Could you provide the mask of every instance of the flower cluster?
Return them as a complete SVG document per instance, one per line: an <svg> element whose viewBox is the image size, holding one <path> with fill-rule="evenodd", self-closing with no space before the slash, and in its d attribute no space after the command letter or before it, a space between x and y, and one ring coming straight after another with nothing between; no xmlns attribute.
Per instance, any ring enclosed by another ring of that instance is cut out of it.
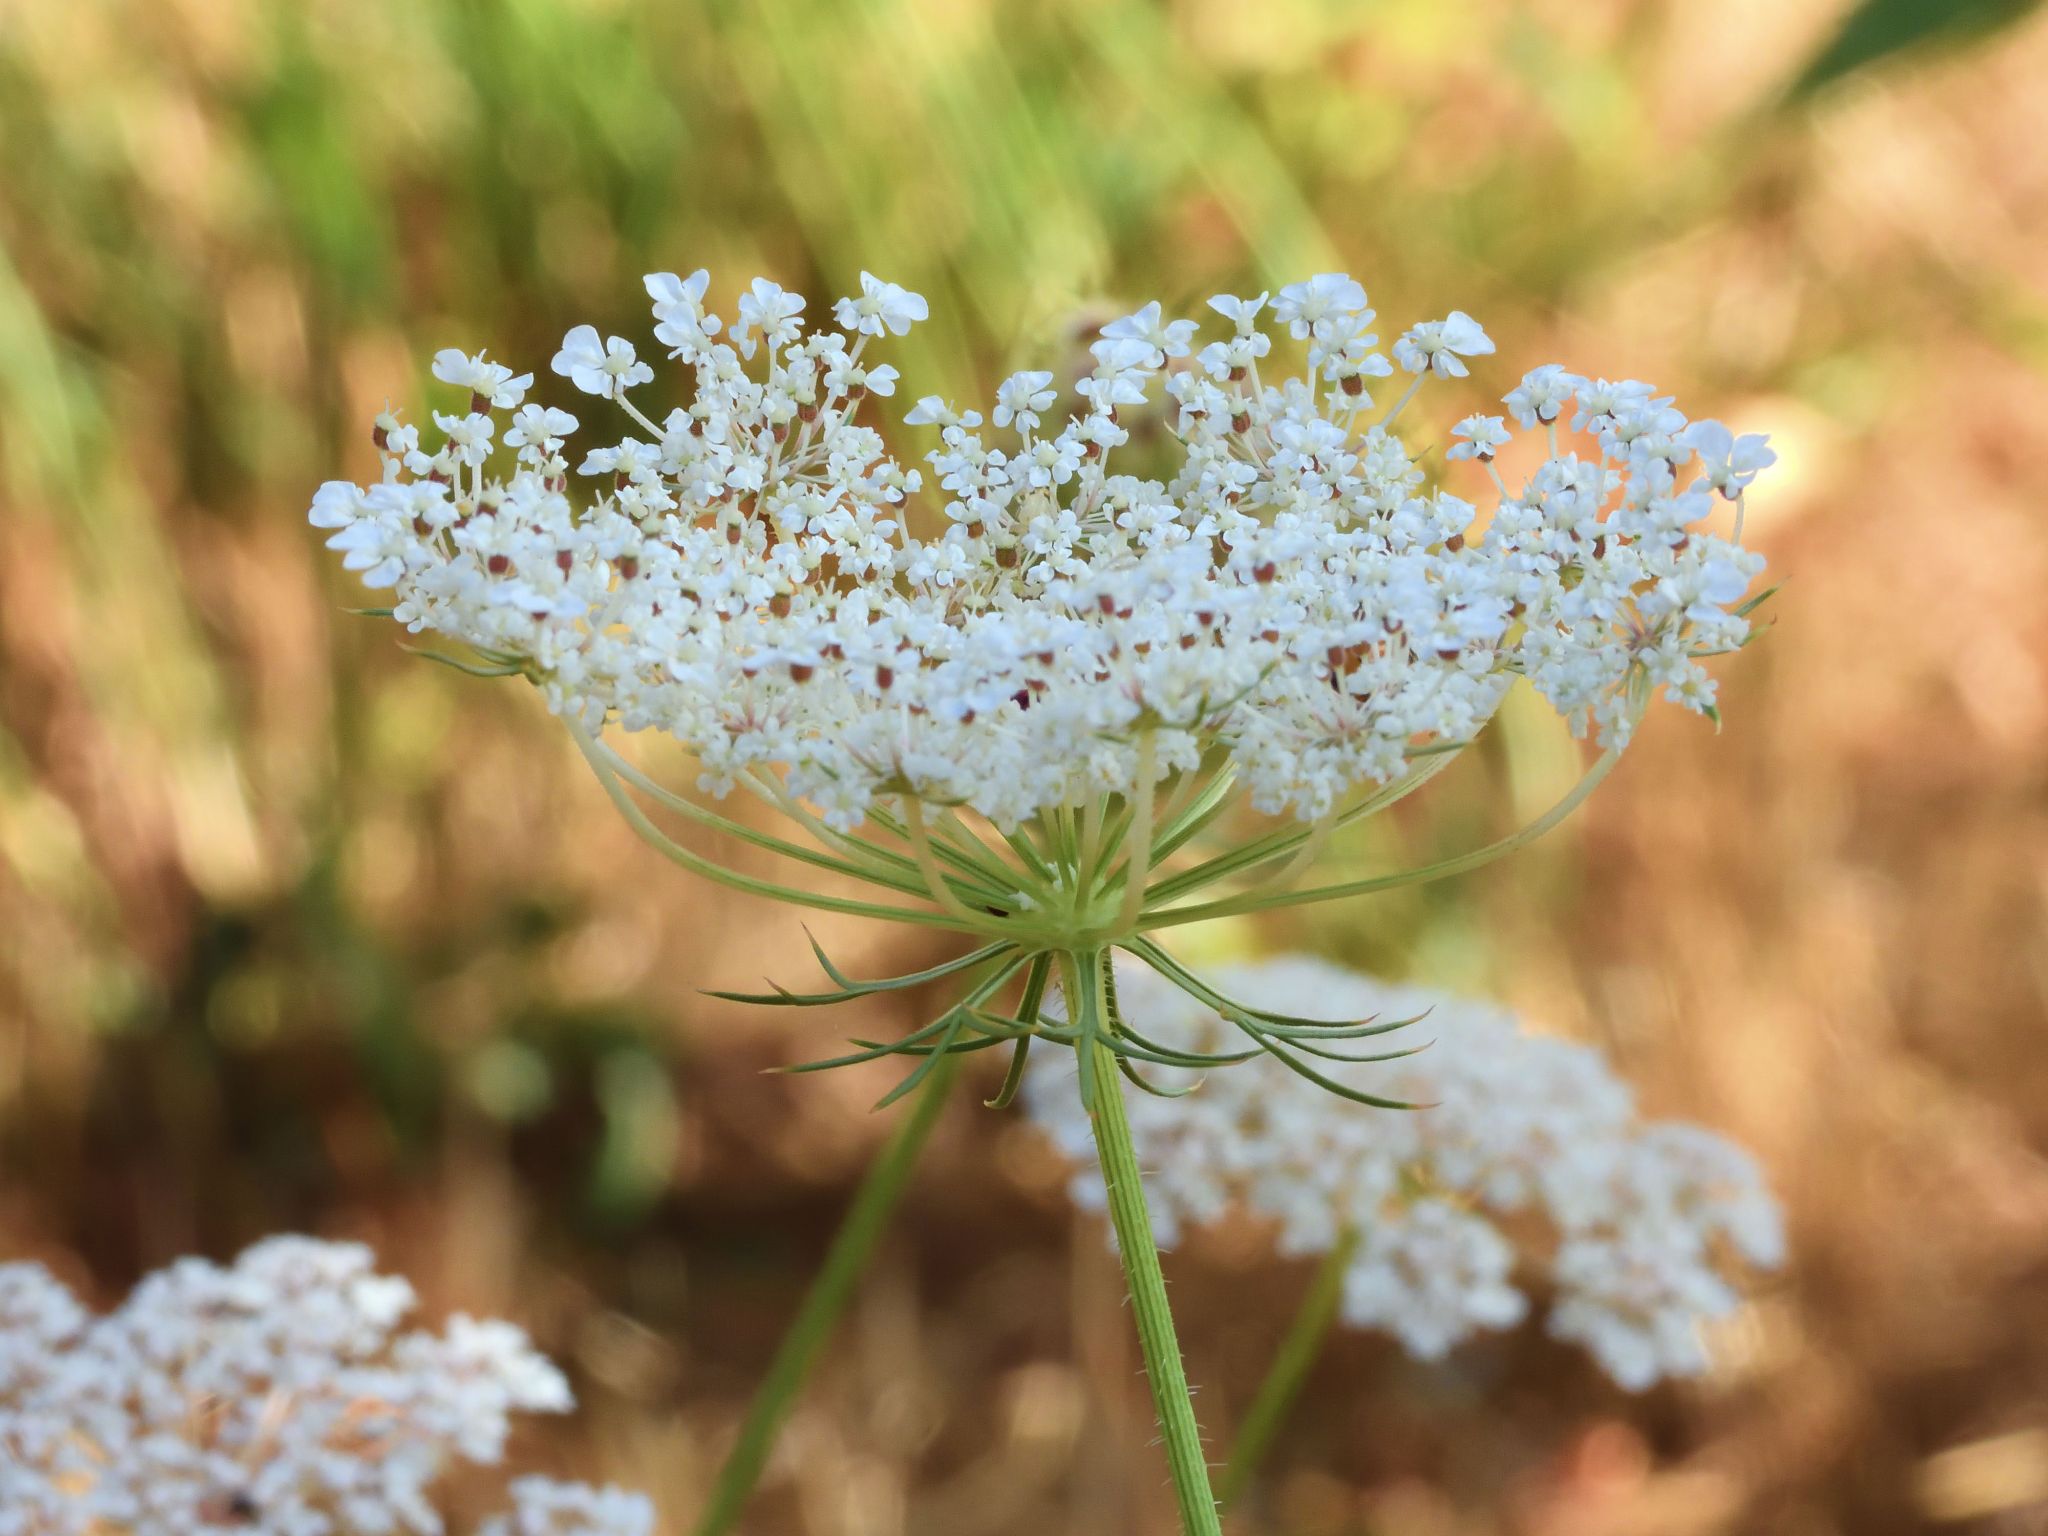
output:
<svg viewBox="0 0 2048 1536"><path fill-rule="evenodd" d="M1378 981L1308 958L1280 958L1220 976L1220 984L1275 1009L1421 1019L1429 1048L1372 1070L1372 1087L1427 1105L1410 1113L1358 1113L1266 1057L1203 1081L1200 1091L1172 1101L1132 1094L1127 1106L1149 1201L1163 1240L1239 1206L1274 1223L1283 1252L1308 1255L1346 1246L1341 1313L1352 1325L1388 1329L1415 1355L1435 1358L1475 1331L1514 1325L1528 1309L1516 1265L1543 1260L1555 1293L1549 1331L1585 1346L1612 1377L1630 1390L1707 1367L1699 1325L1739 1305L1726 1273L1731 1259L1771 1268L1784 1257L1779 1214L1748 1154L1696 1125L1638 1119L1630 1093L1591 1048L1522 1032L1512 1017L1490 1006ZM1165 1049L1212 1051L1227 1033L1223 1019L1136 965L1119 973L1123 1015ZM1104 1203L1087 1120L1062 1067L1040 1056L1025 1076L1028 1109L1065 1155L1092 1166L1074 1181L1075 1198L1094 1208ZM1169 1089L1196 1081L1194 1071L1162 1066L1156 1080ZM1324 1069L1360 1081L1358 1067Z"/></svg>
<svg viewBox="0 0 2048 1536"><path fill-rule="evenodd" d="M117 1311L94 1317L37 1264L0 1264L0 1536L198 1536L211 1532L274 1536L347 1536L400 1532L439 1536L434 1487L453 1464L499 1462L513 1413L561 1413L573 1406L566 1381L512 1324L454 1316L442 1332L400 1331L415 1298L405 1280L376 1274L368 1249L295 1237L266 1239L226 1268L187 1258L145 1279ZM513 1511L482 1526L480 1536L650 1536L654 1511L640 1495L524 1477L511 1484Z"/></svg>
<svg viewBox="0 0 2048 1536"><path fill-rule="evenodd" d="M922 469L896 459L861 407L897 392L897 370L870 357L870 344L927 318L923 298L866 274L825 328L807 329L805 298L756 278L728 324L710 311L704 272L648 276L656 339L689 378L662 406L635 403L655 375L629 340L577 326L552 369L627 418L627 436L573 450L574 414L525 399L533 375L451 349L434 359L434 375L460 393L427 432L387 412L375 427L382 479L322 486L311 516L369 585L393 589L397 619L469 646L476 670L531 677L573 722L669 732L698 757L712 793L769 768L843 831L894 797L976 810L1001 829L1227 758L1258 809L1315 820L1355 790L1399 779L1419 751L1469 740L1523 675L1577 728L1619 746L1656 690L1710 712L1715 686L1699 662L1745 639L1744 596L1763 561L1738 543L1742 495L1772 455L1762 440L1687 419L1649 385L1536 368L1505 396L1505 415L1468 415L1446 454L1486 508L1435 483L1398 424L1422 384L1461 378L1494 344L1466 314L1415 325L1382 350L1362 286L1328 273L1265 295L1211 299L1221 333L1207 340L1154 303L1103 328L1089 373L1065 387L1048 371L1011 375L985 416L926 396L901 421L936 436ZM1734 504L1728 537L1706 528L1722 500Z"/></svg>

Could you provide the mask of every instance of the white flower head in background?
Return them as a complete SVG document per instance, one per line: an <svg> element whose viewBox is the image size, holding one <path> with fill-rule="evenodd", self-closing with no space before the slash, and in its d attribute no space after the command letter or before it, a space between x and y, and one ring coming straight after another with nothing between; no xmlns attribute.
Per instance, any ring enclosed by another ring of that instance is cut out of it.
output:
<svg viewBox="0 0 2048 1536"><path fill-rule="evenodd" d="M1371 1085L1425 1107L1363 1115L1265 1057L1213 1074L1160 1065L1154 1080L1170 1092L1201 1081L1200 1090L1175 1099L1126 1094L1136 1148L1162 1241L1238 1208L1272 1222L1281 1251L1298 1256L1346 1248L1341 1315L1353 1326L1388 1330L1414 1355L1434 1359L1477 1332L1513 1326L1529 1311L1520 1273L1545 1270L1554 1293L1548 1330L1582 1345L1626 1389L1702 1372L1710 1363L1701 1327L1740 1306L1731 1278L1739 1265L1773 1268L1785 1257L1781 1218L1752 1158L1729 1140L1694 1125L1640 1119L1630 1092L1592 1048L1527 1032L1498 1008L1410 986L1388 984L1314 959L1287 957L1217 973L1215 984L1277 1013L1412 1020L1427 1048L1371 1068ZM1119 968L1122 1012L1161 1054L1216 1051L1229 1033L1222 1018L1139 967ZM1060 1058L1034 1057L1024 1079L1028 1110L1068 1159L1092 1165L1091 1132ZM1074 1197L1092 1209L1105 1202L1099 1174L1076 1173ZM1338 1079L1366 1080L1359 1066L1324 1065Z"/></svg>
<svg viewBox="0 0 2048 1536"><path fill-rule="evenodd" d="M10 1536L196 1536L209 1532L278 1536L348 1536L369 1532L441 1536L436 1486L457 1463L497 1464L515 1414L563 1414L573 1406L567 1382L513 1324L454 1316L442 1332L403 1329L415 1297L404 1279L379 1275L362 1246L282 1236L254 1245L227 1268L188 1258L144 1279L118 1310L94 1317L37 1264L0 1264L0 1531ZM526 1477L512 1484L513 1513L483 1526L486 1536L650 1536L654 1512L640 1495Z"/></svg>
<svg viewBox="0 0 2048 1536"><path fill-rule="evenodd" d="M643 1495L608 1485L603 1487L560 1482L544 1477L527 1476L513 1480L507 1489L513 1501L512 1509L483 1523L477 1536L653 1536L655 1513L651 1502Z"/></svg>

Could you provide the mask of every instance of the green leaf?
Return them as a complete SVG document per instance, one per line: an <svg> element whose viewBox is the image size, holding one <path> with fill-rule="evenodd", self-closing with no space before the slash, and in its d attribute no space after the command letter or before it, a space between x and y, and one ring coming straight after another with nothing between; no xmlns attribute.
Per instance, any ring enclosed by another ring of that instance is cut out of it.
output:
<svg viewBox="0 0 2048 1536"><path fill-rule="evenodd" d="M1297 1037L1286 1037L1291 1048L1329 1061L1358 1065L1376 1064L1409 1058L1428 1050L1433 1042L1428 1042L1400 1050L1366 1055L1354 1055L1328 1049Z"/></svg>
<svg viewBox="0 0 2048 1536"><path fill-rule="evenodd" d="M813 952L829 978L842 989L833 993L793 994L771 980L772 993L754 994L709 989L702 994L725 1001L761 1006L800 1007L830 1006L872 995L913 988L999 958L1015 946L1002 940L922 971L874 981L861 981L846 976L834 966L813 936L806 930Z"/></svg>
<svg viewBox="0 0 2048 1536"><path fill-rule="evenodd" d="M1025 1034L1014 1042L1013 1053L1000 1088L994 1097L984 1101L984 1106L993 1109L1006 1109L1013 1103L1020 1086L1028 1059L1031 1042L1031 1037Z"/></svg>
<svg viewBox="0 0 2048 1536"><path fill-rule="evenodd" d="M1053 963L1050 954L1040 954L1031 961L1023 996L1019 1004L1018 1023L1027 1030L1036 1026ZM1017 1038L1004 1080L995 1097L985 1102L985 1107L1004 1110L1013 1102L1021 1084L1029 1053L1032 1036L1026 1033Z"/></svg>
<svg viewBox="0 0 2048 1536"><path fill-rule="evenodd" d="M867 1045L857 1053L833 1058L814 1060L771 1069L777 1073L800 1074L833 1069L862 1063L890 1055L912 1053L925 1041L957 1027L955 1015L950 1013L940 1019L892 1042Z"/></svg>
<svg viewBox="0 0 2048 1536"><path fill-rule="evenodd" d="M1844 19L1833 37L1813 56L1785 93L1787 105L1800 104L1841 80L1882 61L1913 51L1955 48L1985 40L2032 14L2040 0L1862 0Z"/></svg>
<svg viewBox="0 0 2048 1536"><path fill-rule="evenodd" d="M1000 1038L1011 1039L1026 1037L1051 1040L1063 1044L1073 1044L1080 1038L1078 1030L1052 1025L1039 1018L1028 1025L1019 1019L978 1008L972 1012L971 1027Z"/></svg>
<svg viewBox="0 0 2048 1536"><path fill-rule="evenodd" d="M1186 1097L1200 1086L1199 1082L1175 1089L1165 1088L1148 1080L1133 1066L1125 1054L1119 1052L1114 1055L1119 1072L1137 1088L1154 1097L1173 1099Z"/></svg>
<svg viewBox="0 0 2048 1536"><path fill-rule="evenodd" d="M1248 1018L1268 1032L1289 1040L1305 1036L1325 1040L1362 1038L1390 1033L1419 1021L1424 1015L1397 1020L1323 1021L1267 1012L1234 1001L1207 984L1154 942L1140 937L1123 946L1180 989L1233 1022Z"/></svg>
<svg viewBox="0 0 2048 1536"><path fill-rule="evenodd" d="M1775 584L1743 602L1731 612L1737 617L1746 617L1772 598L1782 589L1782 584Z"/></svg>
<svg viewBox="0 0 2048 1536"><path fill-rule="evenodd" d="M940 1060L955 1049L955 1042L965 1016L965 1010L955 1010L945 1020L946 1030L924 1060L894 1087L877 1100L873 1108L878 1111L887 1107L911 1092L930 1075Z"/></svg>
<svg viewBox="0 0 2048 1536"><path fill-rule="evenodd" d="M1253 1025L1243 1020L1236 1020L1237 1026L1262 1044L1270 1055L1296 1074L1345 1099L1366 1106L1391 1109L1412 1110L1430 1106L1367 1094L1338 1082L1297 1059L1275 1041L1267 1037Z"/></svg>
<svg viewBox="0 0 2048 1536"><path fill-rule="evenodd" d="M1127 1020L1119 1020L1117 1035L1106 1040L1113 1050L1130 1053L1138 1058L1162 1065L1171 1065L1200 1070L1236 1064L1262 1054L1259 1048L1233 1052L1200 1052L1171 1047L1147 1037L1132 1027Z"/></svg>
<svg viewBox="0 0 2048 1536"><path fill-rule="evenodd" d="M956 1041L950 1044L903 1047L890 1052L915 1058L922 1058L934 1055L959 1055L993 1049L1009 1042L1000 1038L984 1038L963 1043ZM875 1045L880 1043L856 1039L852 1043L859 1045Z"/></svg>

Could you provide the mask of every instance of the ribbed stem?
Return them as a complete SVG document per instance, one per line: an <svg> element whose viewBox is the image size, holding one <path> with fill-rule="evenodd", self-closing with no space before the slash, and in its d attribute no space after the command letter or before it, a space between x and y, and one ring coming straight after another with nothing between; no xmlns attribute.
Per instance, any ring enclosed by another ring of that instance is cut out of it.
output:
<svg viewBox="0 0 2048 1536"><path fill-rule="evenodd" d="M1276 1434L1292 1410L1342 1302L1343 1275L1359 1241L1356 1229L1348 1229L1324 1258L1272 1364L1238 1430L1221 1479L1220 1498L1225 1507L1234 1507L1249 1485Z"/></svg>
<svg viewBox="0 0 2048 1536"><path fill-rule="evenodd" d="M1084 1023L1089 1038L1083 1047L1094 1055L1091 1122L1146 1369L1161 1429L1185 1536L1220 1536L1220 1520L1175 1332L1113 1054ZM1106 956L1081 956L1081 965L1106 967ZM1083 990L1089 1004L1099 995L1094 987ZM1105 998L1108 1012L1113 1015L1113 998Z"/></svg>
<svg viewBox="0 0 2048 1536"><path fill-rule="evenodd" d="M767 1369L695 1528L696 1536L722 1536L733 1528L758 1481L788 1411L832 1331L910 1177L917 1158L943 1108L957 1068L957 1055L942 1057L862 1183L821 1267Z"/></svg>

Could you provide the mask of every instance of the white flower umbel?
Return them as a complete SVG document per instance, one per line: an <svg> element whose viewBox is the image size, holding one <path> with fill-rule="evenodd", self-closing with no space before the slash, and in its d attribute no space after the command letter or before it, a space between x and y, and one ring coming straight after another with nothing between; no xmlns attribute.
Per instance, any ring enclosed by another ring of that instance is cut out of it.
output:
<svg viewBox="0 0 2048 1536"><path fill-rule="evenodd" d="M1035 1039L1075 1047L1082 1106L1093 1112L1185 1530L1211 1536L1218 1523L1116 1096L1096 1091L1104 1074L1193 1061L1149 1046L1118 1017L1107 953L1124 949L1227 1018L1249 1045L1321 1087L1366 1103L1391 1102L1317 1068L1330 1045L1377 1029L1296 1019L1217 998L1151 937L1180 923L1367 893L1478 868L1558 824L1602 780L1656 694L1713 717L1714 684L1701 662L1746 642L1760 558L1738 542L1743 502L1770 449L1687 420L1647 383L1593 381L1546 364L1504 397L1523 438L1462 402L1453 474L1485 507L1439 484L1425 461L1443 426L1397 436L1424 387L1456 394L1494 341L1463 311L1411 327L1383 352L1363 286L1341 273L1208 303L1214 340L1154 302L1104 327L1084 378L1023 369L1000 384L988 415L918 393L889 437L860 418L872 397L896 397L898 372L867 354L928 316L924 298L871 274L829 308L756 277L724 330L703 273L649 275L655 335L681 376L664 387L628 340L575 326L551 366L622 416L624 436L573 448L574 416L523 406L524 376L459 350L440 355L438 376L469 393L427 435L387 413L373 428L383 468L375 484L322 486L311 519L408 629L449 643L427 654L476 675L525 677L539 688L635 831L676 863L728 886L790 903L968 934L979 947L920 974L864 984L825 965L835 991L757 1000L806 1007L964 975L965 997L927 1027L816 1066L900 1056L914 1063L886 1104L959 1052L1012 1045L1007 1103ZM1564 800L1510 837L1425 868L1312 886L1299 883L1331 833L1417 790L1470 744L1520 678L1603 750ZM879 901L741 873L664 834L649 806L885 894ZM662 785L605 740L607 729L670 735L697 760L696 795ZM738 789L769 804L793 830L772 834L706 804ZM1066 1025L1037 1015L1055 969L1077 1006ZM1281 825L1231 839L1245 805ZM1370 390L1399 372L1408 382L1384 407ZM890 451L908 439L926 444L922 469Z"/></svg>
<svg viewBox="0 0 2048 1536"><path fill-rule="evenodd" d="M437 659L535 682L639 831L663 841L639 800L909 901L865 901L738 874L670 841L664 851L710 878L806 905L958 929L991 941L983 959L1012 971L1034 955L1089 954L1175 923L1353 894L1472 867L1559 820L1601 778L1656 692L1711 715L1715 688L1701 661L1744 643L1758 556L1727 535L1770 452L1763 440L1685 418L1651 387L1537 367L1505 397L1509 417L1463 414L1445 453L1487 507L1445 490L1393 423L1425 383L1451 392L1495 343L1462 311L1409 328L1384 354L1360 283L1323 273L1269 295L1210 301L1227 334L1197 351L1196 321L1166 318L1157 301L1104 327L1085 378L1024 370L1002 383L988 418L924 396L903 417L932 440L923 470L898 459L861 411L898 381L867 352L927 317L923 298L870 274L812 330L805 298L755 278L725 339L702 272L648 276L655 335L683 374L658 403L634 399L655 377L629 341L580 324L567 334L552 369L621 412L627 435L575 449L576 416L523 401L531 376L453 348L436 355L434 374L465 393L459 413L434 415L435 441L390 414L378 417L379 481L322 486L311 518L408 628L457 643ZM1295 884L1330 831L1415 789L1471 741L1520 677L1607 749L1570 798L1519 837L1427 871L1304 889ZM790 818L798 840L752 829L648 778L602 739L606 727L669 734L695 755L704 796L746 790ZM1241 803L1295 824L1205 860L1191 850ZM1140 416L1157 421L1139 474L1120 467ZM1411 377L1397 402L1377 410L1367 383L1400 372Z"/></svg>
<svg viewBox="0 0 2048 1536"><path fill-rule="evenodd" d="M573 1405L566 1381L512 1324L454 1316L440 1333L402 1329L415 1297L405 1280L378 1275L365 1247L280 1236L255 1245L227 1268L188 1258L146 1278L116 1312L92 1317L40 1265L0 1264L0 1532L7 1536L198 1536L211 1532L274 1536L358 1536L374 1532L440 1536L435 1486L456 1463L497 1464L515 1413L565 1413ZM653 1508L639 1495L527 1477L512 1484L513 1512L480 1528L488 1536L650 1536Z"/></svg>
<svg viewBox="0 0 2048 1536"><path fill-rule="evenodd" d="M1584 1345L1615 1380L1631 1390L1707 1368L1700 1325L1733 1312L1740 1299L1729 1278L1736 1263L1775 1268L1785 1254L1779 1213L1749 1155L1728 1140L1691 1124L1642 1121L1627 1088L1590 1047L1527 1033L1497 1007L1369 978L1314 959L1287 957L1218 973L1217 985L1271 1009L1327 1017L1409 1019L1428 1047L1373 1068L1373 1086L1425 1106L1408 1113L1357 1114L1267 1059L1209 1075L1198 1091L1172 1100L1133 1094L1126 1108L1162 1241L1237 1207L1273 1222L1281 1251L1302 1255L1344 1250L1340 1313L1351 1325L1388 1330L1413 1354L1434 1359L1477 1331L1513 1326L1527 1311L1517 1272L1547 1272L1555 1292L1549 1331ZM1134 965L1122 977L1122 1015L1164 1052L1216 1052L1233 1031L1216 1013ZM1041 1058L1025 1075L1028 1110L1068 1158L1094 1162L1088 1119L1078 1111L1068 1074ZM1099 1175L1086 1170L1075 1175L1075 1198L1097 1209L1105 1199ZM1160 1067L1156 1086L1174 1092L1202 1078L1188 1067ZM1358 1079L1364 1068L1334 1064L1333 1077Z"/></svg>

